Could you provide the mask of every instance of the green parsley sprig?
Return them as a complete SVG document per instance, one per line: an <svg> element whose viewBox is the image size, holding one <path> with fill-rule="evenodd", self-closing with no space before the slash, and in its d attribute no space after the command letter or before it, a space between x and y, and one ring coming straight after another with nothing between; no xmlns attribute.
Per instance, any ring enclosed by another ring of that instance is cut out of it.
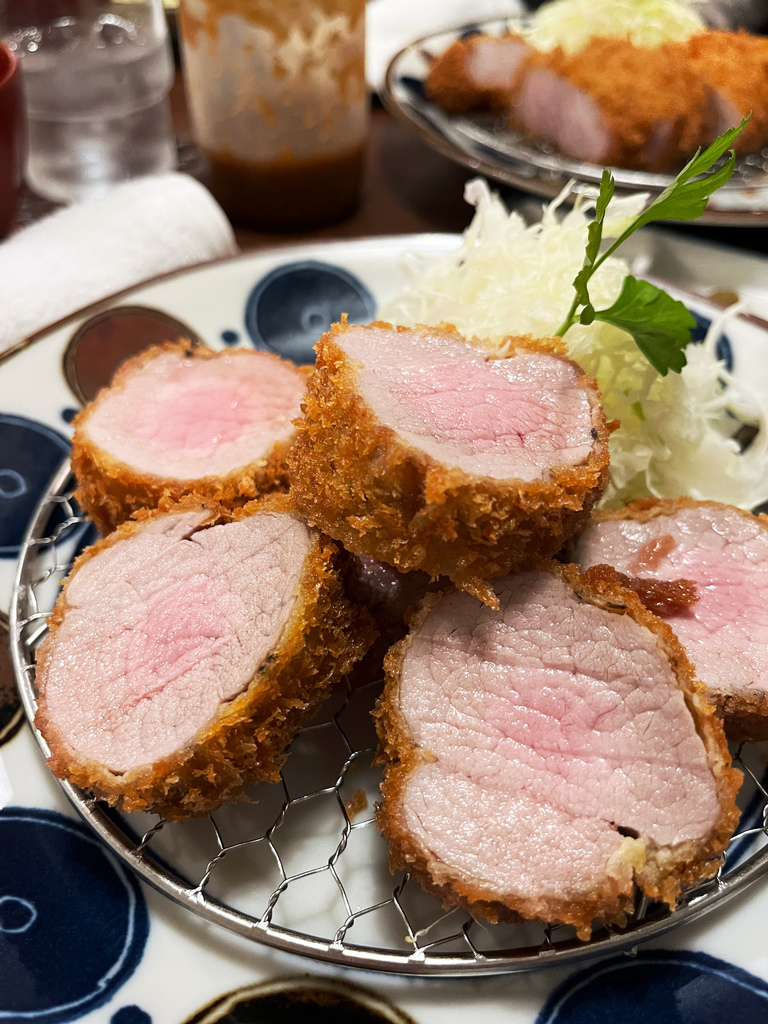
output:
<svg viewBox="0 0 768 1024"><path fill-rule="evenodd" d="M603 171L594 217L589 226L584 262L573 283L575 294L568 315L556 333L562 337L576 322L587 326L596 320L617 326L631 335L640 350L659 373L665 376L670 369L678 373L686 365L685 348L690 340L690 332L696 322L684 304L649 282L626 276L620 294L611 307L596 311L589 298L588 283L600 266L638 229L650 223L664 219L695 220L703 213L709 197L732 176L735 164L735 155L732 148L725 163L716 170L711 170L749 122L749 114L739 125L725 132L703 152L699 151L654 201L632 221L613 243L600 255L606 210L615 190L615 180L608 169Z"/></svg>

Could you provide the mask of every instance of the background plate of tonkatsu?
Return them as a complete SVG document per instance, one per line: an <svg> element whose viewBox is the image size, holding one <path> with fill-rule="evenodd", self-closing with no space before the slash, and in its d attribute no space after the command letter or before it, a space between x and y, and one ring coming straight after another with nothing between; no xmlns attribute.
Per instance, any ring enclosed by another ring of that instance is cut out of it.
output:
<svg viewBox="0 0 768 1024"><path fill-rule="evenodd" d="M449 158L505 184L548 198L555 198L571 181L573 197L600 184L603 165L582 162L563 155L549 142L532 140L509 128L503 115L484 113L448 114L425 94L425 84L434 63L458 40L469 40L480 35L501 36L520 27L522 23L514 20L496 20L461 27L419 39L405 47L390 63L380 96L386 107L418 133L426 143ZM733 179L713 195L699 223L726 226L760 226L768 222L768 149L738 158ZM644 192L657 195L671 182L673 175L612 166L617 194Z"/></svg>
<svg viewBox="0 0 768 1024"><path fill-rule="evenodd" d="M204 919L281 950L304 953L320 961L407 974L478 975L576 963L624 949L698 917L759 875L764 867L763 801L758 783L748 776L740 798L742 820L724 876L689 895L676 913L644 902L628 930L597 928L590 943L577 941L573 930L535 924L494 926L475 922L460 910L447 913L412 881L389 874L385 842L372 820L380 776L371 759L375 742L368 714L380 683L363 679L340 691L295 741L280 784L260 786L255 803L225 807L210 818L159 828L156 815L113 813L67 783L62 787L78 811L118 857L164 893ZM34 533L40 539L73 514L54 559L64 567L94 533L71 506L54 499L72 489L66 467L71 422L81 403L110 380L120 362L135 351L136 329L151 343L175 331L218 350L256 347L308 364L318 335L346 311L355 322L368 323L404 286L403 256L410 253L443 254L459 245L456 235L426 235L307 246L245 256L169 275L86 309L35 336L0 360L0 601L5 609L13 604L15 561L38 503L48 495ZM710 917L705 926L663 938L685 969L712 972L715 956L727 956L726 970L753 969L754 914L764 917L765 890L758 885L733 910ZM52 822L72 821L72 813L34 745L31 730L0 729L0 744L26 828L49 829ZM760 376L768 333L758 321L736 317L725 326L719 349L737 376L768 389ZM690 291L706 292L765 274L759 257L730 267L728 250L717 250L717 277L681 276L679 283ZM422 1022L444 1001L442 1016L465 1014L464 995L476 1005L480 990L435 990L428 1009L414 989L399 987L388 990ZM660 273L666 262L691 269L704 254L699 246L650 234L643 255L649 273ZM181 928L196 941L212 975L189 984L210 998L223 990L214 966L225 958L215 943L207 950L201 921L185 911ZM699 338L721 310L711 302L683 296L699 321ZM167 927L164 900L150 900L156 954L163 955L159 937ZM136 979L150 975L137 924L130 935ZM40 570L54 551L47 542L25 556L28 571ZM740 761L762 780L765 772L762 750L753 746ZM559 979L554 972L523 1017L531 1020ZM268 960L260 971L306 970L306 962ZM41 616L50 610L57 588L50 582L42 589ZM135 981L135 1001L150 1006L147 984ZM27 891L43 891L48 882L30 877ZM57 857L78 857L74 839ZM147 1024L146 1017L124 1017L118 1024ZM0 706L0 727L16 713ZM135 882L121 882L135 905ZM496 990L488 990L488 1007L497 1005ZM23 682L29 709L35 692ZM20 822L5 811L0 824ZM112 982L101 993L111 999Z"/></svg>

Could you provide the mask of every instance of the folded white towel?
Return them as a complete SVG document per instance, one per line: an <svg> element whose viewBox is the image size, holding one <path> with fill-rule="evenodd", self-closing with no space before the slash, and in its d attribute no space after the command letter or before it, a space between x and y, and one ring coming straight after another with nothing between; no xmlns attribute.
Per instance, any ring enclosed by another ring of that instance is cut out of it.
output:
<svg viewBox="0 0 768 1024"><path fill-rule="evenodd" d="M383 84L388 63L401 49L416 39L463 25L526 14L526 7L522 0L418 0L373 0L367 5L366 76L371 89L379 90Z"/></svg>
<svg viewBox="0 0 768 1024"><path fill-rule="evenodd" d="M19 232L0 246L0 353L29 335L83 307L157 275L200 262L237 253L237 248L229 221L209 192L195 180L185 174L169 173L122 183L104 197L67 207Z"/></svg>

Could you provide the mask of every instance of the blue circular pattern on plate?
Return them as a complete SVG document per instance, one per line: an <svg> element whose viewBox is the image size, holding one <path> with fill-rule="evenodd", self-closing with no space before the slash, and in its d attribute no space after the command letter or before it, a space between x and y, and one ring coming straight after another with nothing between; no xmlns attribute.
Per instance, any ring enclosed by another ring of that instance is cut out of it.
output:
<svg viewBox="0 0 768 1024"><path fill-rule="evenodd" d="M152 1019L150 1015L135 1004L131 1004L121 1008L110 1018L110 1024L152 1024Z"/></svg>
<svg viewBox="0 0 768 1024"><path fill-rule="evenodd" d="M0 899L0 933L13 934L20 934L31 928L38 916L36 906L28 900L14 896L2 895Z"/></svg>
<svg viewBox="0 0 768 1024"><path fill-rule="evenodd" d="M226 345L231 346L236 345L239 341L240 337L239 333L230 329L222 331L220 336L222 340Z"/></svg>
<svg viewBox="0 0 768 1024"><path fill-rule="evenodd" d="M341 268L315 261L304 261L284 265L273 270L254 287L247 301L245 316L246 328L255 347L276 353L301 365L314 363L314 346L324 332L346 312L351 323L367 323L375 316L376 302L369 290L352 274Z"/></svg>
<svg viewBox="0 0 768 1024"><path fill-rule="evenodd" d="M573 975L552 994L536 1020L536 1024L682 1024L721 1024L734 1020L741 1024L764 1024L768 1019L768 984L761 979L727 962L701 953L650 950L640 952L634 958L618 957Z"/></svg>
<svg viewBox="0 0 768 1024"><path fill-rule="evenodd" d="M61 414L62 418L66 423L71 424L77 415L79 411L77 408L72 407L68 407L63 410Z"/></svg>
<svg viewBox="0 0 768 1024"><path fill-rule="evenodd" d="M425 99L425 86L423 80L410 76L404 75L399 78L399 84L415 97L419 99Z"/></svg>
<svg viewBox="0 0 768 1024"><path fill-rule="evenodd" d="M67 439L42 423L18 416L0 414L0 557L15 557L33 512L54 473L71 448Z"/></svg>
<svg viewBox="0 0 768 1024"><path fill-rule="evenodd" d="M729 339L725 334L721 334L717 340L715 348L717 358L724 363L726 368L729 372L733 370L733 356L732 347ZM688 310L696 321L696 325L691 331L691 343L698 344L703 342L710 327L712 322L711 320L692 310Z"/></svg>
<svg viewBox="0 0 768 1024"><path fill-rule="evenodd" d="M137 882L81 824L53 811L16 807L0 810L0 1020L5 1024L61 1024L78 1018L107 1002L135 970L145 947L149 924L145 901ZM134 1017L134 1024L148 1020Z"/></svg>

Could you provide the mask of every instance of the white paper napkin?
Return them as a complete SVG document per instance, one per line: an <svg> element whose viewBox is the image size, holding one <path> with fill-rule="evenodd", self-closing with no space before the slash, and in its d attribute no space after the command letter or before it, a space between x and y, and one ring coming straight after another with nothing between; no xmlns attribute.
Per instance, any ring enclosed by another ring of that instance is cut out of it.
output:
<svg viewBox="0 0 768 1024"><path fill-rule="evenodd" d="M369 86L376 91L382 86L389 62L402 48L418 38L467 24L514 16L525 15L526 8L522 0L369 0L366 13L366 75Z"/></svg>
<svg viewBox="0 0 768 1024"><path fill-rule="evenodd" d="M230 224L211 194L199 183L185 174L170 173L123 183L101 198L67 207L23 230L0 245L0 353L36 331L87 305L160 274L238 252Z"/></svg>

